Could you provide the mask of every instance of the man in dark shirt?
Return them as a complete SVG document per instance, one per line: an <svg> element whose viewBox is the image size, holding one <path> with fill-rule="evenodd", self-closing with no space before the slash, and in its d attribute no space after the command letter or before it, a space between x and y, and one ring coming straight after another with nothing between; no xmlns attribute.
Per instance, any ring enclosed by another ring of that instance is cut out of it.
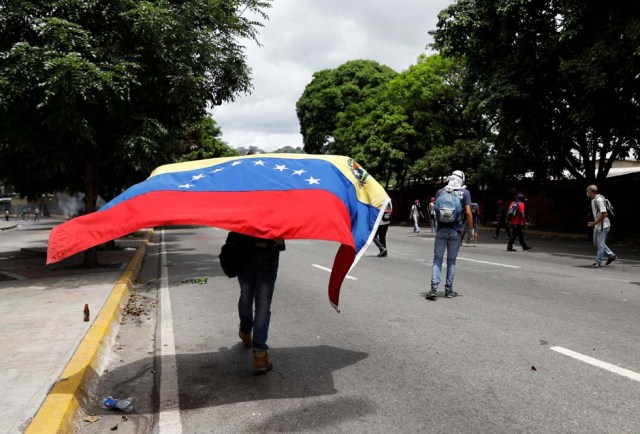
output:
<svg viewBox="0 0 640 434"><path fill-rule="evenodd" d="M240 321L239 336L245 348L253 348L253 360L252 369L254 374L260 374L272 369L272 363L267 351L268 347L267 343L271 312L270 308L272 300L279 263L279 252L285 250L284 240L264 239L245 235L234 232L230 232L227 239L227 243L239 245L243 253L244 263L242 269L237 277L240 287L240 296L238 304L238 309Z"/></svg>

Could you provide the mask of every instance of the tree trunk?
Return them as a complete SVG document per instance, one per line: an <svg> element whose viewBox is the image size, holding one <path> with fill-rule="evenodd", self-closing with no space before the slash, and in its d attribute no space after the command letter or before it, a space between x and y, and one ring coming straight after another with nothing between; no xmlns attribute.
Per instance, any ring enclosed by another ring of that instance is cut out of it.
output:
<svg viewBox="0 0 640 434"><path fill-rule="evenodd" d="M93 156L87 156L85 162L85 186L84 209L84 213L87 214L95 212L97 199L97 167ZM83 266L87 268L95 268L98 264L97 252L94 247L84 251L84 259Z"/></svg>

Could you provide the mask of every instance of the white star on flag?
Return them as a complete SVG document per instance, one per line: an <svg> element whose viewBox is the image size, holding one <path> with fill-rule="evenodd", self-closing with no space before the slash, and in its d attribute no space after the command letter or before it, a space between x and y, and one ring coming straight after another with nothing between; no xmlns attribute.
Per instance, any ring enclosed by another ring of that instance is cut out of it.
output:
<svg viewBox="0 0 640 434"><path fill-rule="evenodd" d="M188 184L184 184L178 185L178 188L184 188L188 189L195 186L196 185L194 185L187 183Z"/></svg>
<svg viewBox="0 0 640 434"><path fill-rule="evenodd" d="M285 166L287 165L276 165L275 170L278 170L282 172L283 171L288 168Z"/></svg>
<svg viewBox="0 0 640 434"><path fill-rule="evenodd" d="M301 169L293 171L292 175L301 175L307 171L303 169Z"/></svg>
<svg viewBox="0 0 640 434"><path fill-rule="evenodd" d="M230 165L233 166L234 166L242 164L242 162L240 161L235 161Z"/></svg>
<svg viewBox="0 0 640 434"><path fill-rule="evenodd" d="M315 184L319 184L320 179L316 179L312 177L309 178L305 180L310 183L308 184L310 185Z"/></svg>
<svg viewBox="0 0 640 434"><path fill-rule="evenodd" d="M223 168L218 168L214 170L210 173L216 173L221 171L225 169Z"/></svg>
<svg viewBox="0 0 640 434"><path fill-rule="evenodd" d="M205 177L204 176L203 174L199 174L194 176L193 176L191 180L194 181L198 180Z"/></svg>
<svg viewBox="0 0 640 434"><path fill-rule="evenodd" d="M257 160L259 161L255 161L254 164L254 165L259 166L257 165L264 166L265 162L261 160Z"/></svg>

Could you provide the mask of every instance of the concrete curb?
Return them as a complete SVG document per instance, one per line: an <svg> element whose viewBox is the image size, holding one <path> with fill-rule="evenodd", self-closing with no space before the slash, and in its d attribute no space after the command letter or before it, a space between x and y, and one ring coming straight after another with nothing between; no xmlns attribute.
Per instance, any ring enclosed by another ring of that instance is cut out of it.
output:
<svg viewBox="0 0 640 434"><path fill-rule="evenodd" d="M148 230L143 243L138 247L133 257L113 288L110 294L95 320L78 346L74 354L64 369L58 381L52 387L40 408L25 431L25 433L75 433L79 416L81 403L87 390L91 389L91 382L96 379L100 372L100 354L102 349L109 346L110 339L113 335L122 315L122 311L128 301L130 292L140 270L147 246L153 235L154 230Z"/></svg>
<svg viewBox="0 0 640 434"><path fill-rule="evenodd" d="M7 222L3 221L1 222L0 223L0 231L2 231L16 228L18 225L18 223L16 222Z"/></svg>

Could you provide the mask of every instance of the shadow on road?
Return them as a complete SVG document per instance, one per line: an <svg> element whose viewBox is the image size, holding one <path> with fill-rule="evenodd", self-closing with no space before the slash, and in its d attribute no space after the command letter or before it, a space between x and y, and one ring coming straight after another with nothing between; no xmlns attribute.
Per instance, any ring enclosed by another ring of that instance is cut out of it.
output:
<svg viewBox="0 0 640 434"><path fill-rule="evenodd" d="M230 348L223 347L214 352L182 354L177 355L180 410L198 409L252 401L278 399L300 398L336 394L332 373L367 358L369 354L324 345L309 347L281 348L271 348L270 353L275 369L263 375L252 375L251 370L251 350L245 349L239 343ZM102 384L111 384L113 388L110 392L114 396L134 396L138 379L154 368L160 373L162 363L161 357L149 357L115 368L102 374L98 380ZM108 414L112 411L100 409L94 402L83 409L89 414ZM319 404L335 422L334 404ZM136 410L141 413L152 411L150 403L141 403ZM352 407L362 406L356 413L366 413L369 406L364 402L359 402ZM172 410L175 408L161 408L160 411Z"/></svg>

